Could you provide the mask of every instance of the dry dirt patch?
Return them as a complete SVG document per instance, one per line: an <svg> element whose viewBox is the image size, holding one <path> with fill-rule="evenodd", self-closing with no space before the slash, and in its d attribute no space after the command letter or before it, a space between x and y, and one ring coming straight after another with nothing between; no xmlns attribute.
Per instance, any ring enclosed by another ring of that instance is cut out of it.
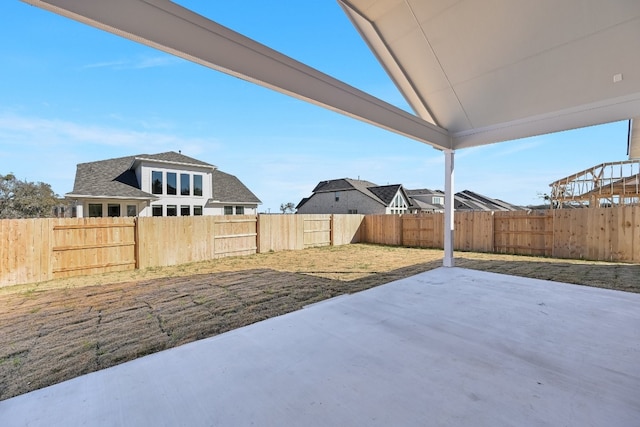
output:
<svg viewBox="0 0 640 427"><path fill-rule="evenodd" d="M352 293L441 266L442 251L366 245L349 245L221 259L204 263L53 281L37 284L0 288L0 399L4 399L161 350L213 335L302 308L306 305L345 293ZM468 253L460 253L457 263L462 267L636 291L640 291L640 266Z"/></svg>

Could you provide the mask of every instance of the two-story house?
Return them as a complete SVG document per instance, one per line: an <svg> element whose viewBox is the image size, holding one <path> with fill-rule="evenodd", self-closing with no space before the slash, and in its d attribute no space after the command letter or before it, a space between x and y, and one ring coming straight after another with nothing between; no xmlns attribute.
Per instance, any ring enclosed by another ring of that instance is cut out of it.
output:
<svg viewBox="0 0 640 427"><path fill-rule="evenodd" d="M296 208L298 214L311 214L315 213L330 214L397 214L408 213L412 208L411 200L400 184L380 186L368 181L345 178L320 182L313 190L310 197L302 199Z"/></svg>
<svg viewBox="0 0 640 427"><path fill-rule="evenodd" d="M168 152L156 154L143 154L78 164L75 179L73 191L64 196L74 204L77 217L162 216L257 214L257 206L261 201L236 177L218 170L216 166L175 152Z"/></svg>

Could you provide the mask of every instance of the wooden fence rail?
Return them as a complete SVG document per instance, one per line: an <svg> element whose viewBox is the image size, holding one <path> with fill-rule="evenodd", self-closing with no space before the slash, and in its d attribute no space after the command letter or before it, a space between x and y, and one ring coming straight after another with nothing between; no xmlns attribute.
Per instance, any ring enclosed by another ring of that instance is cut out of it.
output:
<svg viewBox="0 0 640 427"><path fill-rule="evenodd" d="M361 242L419 247L442 248L444 231L442 214L422 215L279 215L117 218L0 220L0 286L44 281L64 277L180 264L208 260L231 255L244 255L270 251L297 250L315 246L340 245ZM640 207L624 207L546 211L494 212L456 212L455 217L454 249L458 250L550 256L555 257L640 263Z"/></svg>

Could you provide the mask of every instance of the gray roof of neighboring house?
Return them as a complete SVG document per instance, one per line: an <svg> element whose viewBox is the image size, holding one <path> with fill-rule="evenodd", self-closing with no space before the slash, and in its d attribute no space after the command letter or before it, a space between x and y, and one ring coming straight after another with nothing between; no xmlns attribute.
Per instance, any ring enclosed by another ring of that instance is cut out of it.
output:
<svg viewBox="0 0 640 427"><path fill-rule="evenodd" d="M358 180L347 178L333 180L321 181L312 191L313 193L332 192L341 191L356 190L371 198L377 202L385 205L384 201L372 192L370 190L371 187L377 187L377 185L371 182L363 180ZM301 202L298 206L302 206Z"/></svg>
<svg viewBox="0 0 640 427"><path fill-rule="evenodd" d="M411 199L404 190L401 184L395 184L393 185L377 186L373 187L369 187L368 190L375 194L378 198L382 200L385 205L388 206L393 202L393 199L399 190L403 194L409 206L414 206Z"/></svg>
<svg viewBox="0 0 640 427"><path fill-rule="evenodd" d="M461 191L463 192L456 193L456 197L464 203L473 206L479 206L479 209L494 211L507 211L522 210L525 208L496 199L491 198L468 190Z"/></svg>
<svg viewBox="0 0 640 427"><path fill-rule="evenodd" d="M454 208L457 210L470 210L493 211L508 211L521 210L524 208L497 199L493 199L483 195L467 190L465 190L454 194ZM418 189L416 190L406 190L406 193L422 208L421 204L428 204L431 200L431 196L444 196L443 192L439 190ZM431 206L442 210L445 206L438 204L432 204Z"/></svg>
<svg viewBox="0 0 640 427"><path fill-rule="evenodd" d="M431 204L419 199L412 197L412 199L413 205L419 208L423 211L442 211L444 206L440 205L435 205Z"/></svg>
<svg viewBox="0 0 640 427"><path fill-rule="evenodd" d="M124 197L136 198L155 199L155 196L140 190L135 173L130 167L136 156L123 157L93 162L77 164L77 167L73 191L66 195L71 197L78 196L113 197L121 198Z"/></svg>
<svg viewBox="0 0 640 427"><path fill-rule="evenodd" d="M262 204L261 200L246 187L236 176L225 173L216 169L213 173L213 200L222 202L245 203L251 203Z"/></svg>

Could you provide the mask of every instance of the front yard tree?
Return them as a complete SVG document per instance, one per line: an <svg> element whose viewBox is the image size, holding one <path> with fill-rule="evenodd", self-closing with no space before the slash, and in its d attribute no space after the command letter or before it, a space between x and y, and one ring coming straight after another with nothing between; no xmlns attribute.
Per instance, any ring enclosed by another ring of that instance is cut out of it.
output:
<svg viewBox="0 0 640 427"><path fill-rule="evenodd" d="M280 211L284 214L288 212L293 213L295 209L295 207L294 203L290 202L285 203L281 204L280 209Z"/></svg>
<svg viewBox="0 0 640 427"><path fill-rule="evenodd" d="M11 173L4 175L0 175L0 218L29 218L50 217L53 213L53 208L59 204L58 196L54 193L50 185L42 182L31 182L19 180Z"/></svg>

